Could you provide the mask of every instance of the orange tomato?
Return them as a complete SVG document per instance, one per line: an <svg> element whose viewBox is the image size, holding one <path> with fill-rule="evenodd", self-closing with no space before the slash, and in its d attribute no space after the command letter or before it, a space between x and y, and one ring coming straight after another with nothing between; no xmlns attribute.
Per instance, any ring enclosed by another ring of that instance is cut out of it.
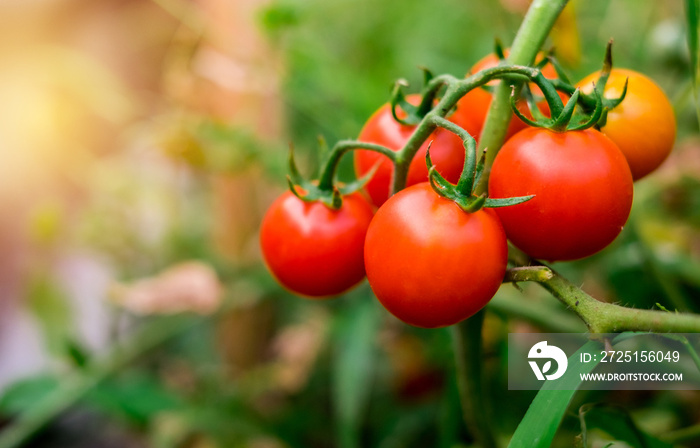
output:
<svg viewBox="0 0 700 448"><path fill-rule="evenodd" d="M600 129L607 136L616 143L627 159L634 180L640 179L653 171L666 159L673 147L676 134L676 122L673 109L668 98L660 87L653 81L640 73L626 69L613 69L606 84L604 94L605 98L618 98L622 93L626 79L629 79L626 97L621 104L608 112L606 125ZM581 80L578 85L585 94L592 92L594 82L599 78L599 71Z"/></svg>

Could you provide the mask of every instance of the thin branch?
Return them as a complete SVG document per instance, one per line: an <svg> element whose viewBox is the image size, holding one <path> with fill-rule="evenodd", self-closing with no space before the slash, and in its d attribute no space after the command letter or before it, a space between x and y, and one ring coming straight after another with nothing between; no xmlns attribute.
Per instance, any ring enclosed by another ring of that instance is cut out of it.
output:
<svg viewBox="0 0 700 448"><path fill-rule="evenodd" d="M522 267L517 267L508 269L503 280L504 283L523 282L527 281L542 282L549 280L554 276L554 274L551 269L545 266L524 266Z"/></svg>

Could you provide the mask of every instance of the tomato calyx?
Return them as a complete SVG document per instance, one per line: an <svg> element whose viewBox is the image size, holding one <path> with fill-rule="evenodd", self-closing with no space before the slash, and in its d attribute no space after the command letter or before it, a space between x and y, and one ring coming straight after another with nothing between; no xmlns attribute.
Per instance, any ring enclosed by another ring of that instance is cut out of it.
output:
<svg viewBox="0 0 700 448"><path fill-rule="evenodd" d="M581 110L577 125L568 126L565 117L557 123L543 119L537 110L533 110L533 115L536 119L536 122L525 120L530 126L543 127L560 132L566 130L582 130L593 126L598 130L605 125L608 112L621 104L627 93L628 84L626 80L619 98L606 98L603 93L613 67L612 52L612 39L607 44L602 68L598 79L593 85L592 93L587 94L579 91L577 98L573 105L579 105ZM550 57L550 61L557 72L558 79L550 80L556 89L571 95L572 99L578 89L571 84L568 77L555 58ZM530 109L533 109L532 101L528 101ZM591 124L588 123L597 117L596 121Z"/></svg>
<svg viewBox="0 0 700 448"><path fill-rule="evenodd" d="M423 86L426 92L422 97L421 102L416 106L408 101L402 89L410 84L404 79L398 79L394 84L391 95L390 101L392 117L399 123L406 125L417 125L431 110L437 96L438 90L428 88L430 82L433 80L434 76L428 68L420 66L419 68L423 71ZM399 115L397 107L401 110L405 116Z"/></svg>
<svg viewBox="0 0 700 448"><path fill-rule="evenodd" d="M602 69L599 77L594 86L594 93L602 98L604 109L600 118L596 124L597 130L606 125L608 111L613 109L622 103L627 93L629 78L626 79L621 94L618 98L608 99L604 97L604 93L606 85L612 71L613 64L612 57L612 40L610 40L607 45Z"/></svg>
<svg viewBox="0 0 700 448"><path fill-rule="evenodd" d="M504 207L519 204L532 199L534 195L506 198L488 198L486 194L478 195L474 193L475 186L479 183L484 170L486 149L478 162L476 160L476 141L468 132L448 120L435 115L432 119L436 125L454 133L462 139L465 149L465 161L463 170L456 185L449 182L438 172L430 157L430 144L426 152L426 163L430 185L437 194L456 203L461 209L468 213L473 213L485 207L491 208Z"/></svg>
<svg viewBox="0 0 700 448"><path fill-rule="evenodd" d="M572 95L558 114L553 113L551 118L547 118L539 109L526 86L524 90L528 105L534 120L527 117L518 108L516 95L514 87L511 96L511 108L516 116L530 126L544 128L557 132L571 131L576 130L583 130L595 126L599 121L603 113L604 108L601 96L597 90L593 90L596 101L595 108L591 114L583 113L574 114L581 94L579 88L575 89ZM549 105L552 105L551 99L545 91L545 97ZM562 101L560 100L557 95L557 101Z"/></svg>
<svg viewBox="0 0 700 448"><path fill-rule="evenodd" d="M289 172L287 179L289 190L297 197L306 202L313 202L317 201L321 202L328 207L334 210L338 210L342 205L342 198L351 194L361 189L370 180L377 170L379 162L363 176L352 182L340 185L333 181L334 176L335 166L332 162L334 153L342 151L331 151L323 164L324 168L319 181L310 181L305 179L301 174L298 169L294 159L294 148L291 144L288 158ZM321 148L325 148L325 142L321 140Z"/></svg>

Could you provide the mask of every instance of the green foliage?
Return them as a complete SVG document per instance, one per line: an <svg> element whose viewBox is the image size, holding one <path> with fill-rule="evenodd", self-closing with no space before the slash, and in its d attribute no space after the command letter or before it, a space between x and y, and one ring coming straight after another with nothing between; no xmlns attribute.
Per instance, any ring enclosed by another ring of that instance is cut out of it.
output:
<svg viewBox="0 0 700 448"><path fill-rule="evenodd" d="M338 447L349 448L360 446L360 431L363 423L362 419L368 405L373 383L374 372L373 367L376 363L376 350L375 343L379 327L381 314L377 303L364 299L360 299L351 304L349 310L339 316L340 321L336 327L337 334L334 346L333 390L334 404L338 427Z"/></svg>
<svg viewBox="0 0 700 448"><path fill-rule="evenodd" d="M602 431L610 437L601 439L607 441L612 439L616 442L623 442L633 447L648 448L671 448L672 445L657 439L645 433L639 429L627 411L614 405L598 404L583 405L579 410L579 418L581 423L583 448L587 448L590 446L589 441L594 437L590 437L590 433L596 429ZM613 444L609 446L615 446L615 442Z"/></svg>
<svg viewBox="0 0 700 448"><path fill-rule="evenodd" d="M566 389L562 388L562 383L545 382L530 406L515 432L508 446L510 448L546 448L551 446L555 435L580 382L579 374L591 372L599 362L582 363L579 356L583 353L597 353L600 349L600 343L591 340L575 353L569 357L565 379L567 377Z"/></svg>

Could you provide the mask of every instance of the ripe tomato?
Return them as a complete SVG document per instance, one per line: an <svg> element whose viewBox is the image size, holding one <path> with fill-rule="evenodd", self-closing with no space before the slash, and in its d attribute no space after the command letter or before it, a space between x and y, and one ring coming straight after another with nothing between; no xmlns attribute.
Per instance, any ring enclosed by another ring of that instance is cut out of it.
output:
<svg viewBox="0 0 700 448"><path fill-rule="evenodd" d="M463 168L465 150L461 139L454 134L440 127L429 137L416 154L410 165L407 180L407 186L428 180L428 174L425 162L425 157L428 144L432 141L430 154L438 172L450 181L456 183ZM358 138L360 141L379 144L397 151L403 147L415 130L415 126L402 125L393 118L390 105L385 104L371 116L362 129ZM355 171L359 178L372 169L379 160L383 159L371 180L365 185L365 189L376 206L380 206L388 199L393 175L393 165L390 160L375 152L363 150L357 150L354 155ZM465 117L460 117L456 120L452 120L474 136L476 135L475 126ZM413 104L417 104L420 100L420 95L408 95L407 100Z"/></svg>
<svg viewBox="0 0 700 448"><path fill-rule="evenodd" d="M618 98L623 91L625 80L629 78L627 94L622 103L608 112L606 125L600 130L616 143L625 156L629 164L634 180L638 180L656 169L666 158L673 148L676 132L676 123L673 109L667 97L658 85L642 74L627 69L613 69L606 84L604 94L605 98ZM599 78L599 71L588 76L577 84L587 94L593 90L593 83Z"/></svg>
<svg viewBox="0 0 700 448"><path fill-rule="evenodd" d="M365 243L365 264L370 285L378 299L388 311L406 323L419 327L432 328L452 325L471 316L484 307L497 291L505 273L507 261L507 246L504 231L495 213L490 209L483 209L473 213L466 213L453 202L438 195L427 182L418 184L401 191L387 201L377 212L369 227Z"/></svg>
<svg viewBox="0 0 700 448"><path fill-rule="evenodd" d="M480 135L484 122L492 101L492 94L481 88L476 88L467 93L457 104L457 109L453 116L460 120L469 121L475 123L478 127L478 131L477 136ZM500 62L496 54L492 53L479 60L469 71L470 75L485 69L498 66ZM520 130L525 129L528 125L516 117L512 117L506 135L505 139L508 139ZM555 69L551 65L547 65L542 70L543 75L550 80L558 77ZM524 99L518 102L518 108L527 118L533 118ZM549 116L549 108L545 100L537 104L543 114ZM541 91L535 84L531 84L530 88L533 94L541 96ZM499 81L493 80L486 85L493 86L497 85ZM567 98L565 94L560 93L560 96L564 102ZM507 58L509 51L507 48L504 52ZM538 59L544 56L540 53Z"/></svg>
<svg viewBox="0 0 700 448"><path fill-rule="evenodd" d="M320 202L309 203L298 198L290 192L285 192L270 206L262 222L260 234L261 247L265 262L276 279L286 288L301 295L312 297L322 297L340 294L360 282L365 277L363 249L366 232L373 215L372 207L362 196L356 193L343 198L341 209L332 210Z"/></svg>
<svg viewBox="0 0 700 448"><path fill-rule="evenodd" d="M552 261L583 258L601 250L614 240L626 222L631 208L633 192L632 178L624 156L611 140L593 129L556 133L545 129L529 128L513 136L502 148L495 159L489 179L489 192L491 197L498 198L535 195L533 199L521 204L496 209L508 237L514 245L533 257Z"/></svg>

